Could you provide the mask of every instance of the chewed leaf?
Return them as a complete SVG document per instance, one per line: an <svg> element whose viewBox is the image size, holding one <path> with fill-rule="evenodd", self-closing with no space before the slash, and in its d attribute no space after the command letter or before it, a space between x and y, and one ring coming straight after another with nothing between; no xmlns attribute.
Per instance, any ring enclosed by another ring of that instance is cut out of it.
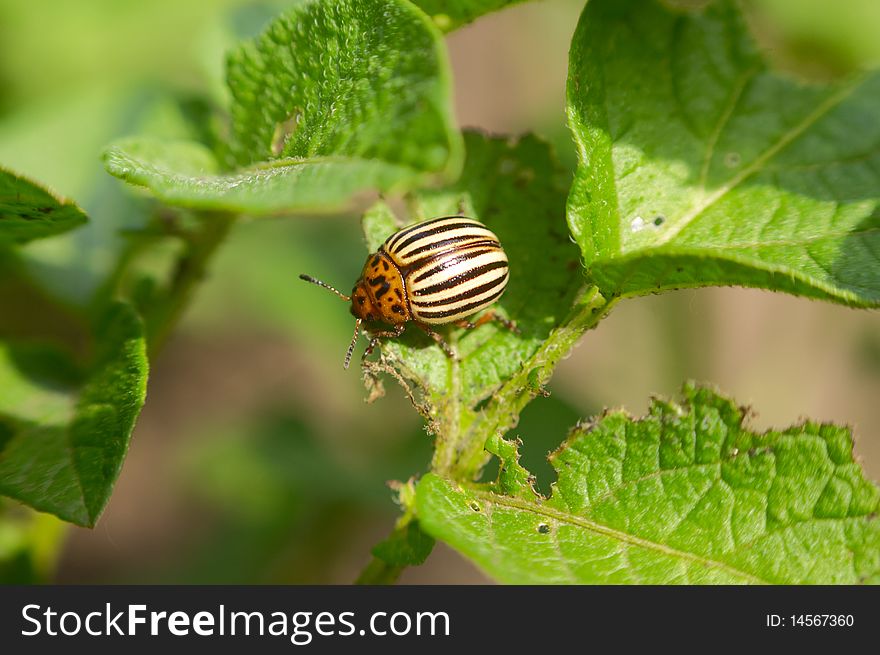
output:
<svg viewBox="0 0 880 655"><path fill-rule="evenodd" d="M417 486L416 512L423 530L455 547L500 581L519 583L719 583L846 584L880 582L880 489L866 479L852 455L852 437L844 427L807 423L784 430L756 434L743 426L744 410L712 390L686 386L682 405L655 399L648 416L637 420L620 411L607 413L593 424L578 426L550 460L559 475L548 499L533 492L529 474L519 465L513 445L496 439L487 446L502 459L498 483L485 487L464 487L430 473Z"/></svg>
<svg viewBox="0 0 880 655"><path fill-rule="evenodd" d="M589 276L607 293L629 295L671 288L716 285L739 285L766 288L858 306L880 305L880 155L880 73L863 74L830 84L807 84L772 70L750 36L738 5L732 0L716 0L700 11L679 13L656 1L591 0L586 6L572 42L568 86L568 118L579 151L580 165L568 201L568 224L583 253Z"/></svg>
<svg viewBox="0 0 880 655"><path fill-rule="evenodd" d="M14 173L0 168L0 245L21 243L66 232L86 222L87 218L81 209L70 201L59 199L42 187Z"/></svg>
<svg viewBox="0 0 880 655"><path fill-rule="evenodd" d="M84 378L58 352L0 341L0 493L79 525L92 526L103 511L122 466L135 420L144 402L147 372L145 348L140 322L131 309L123 304L111 307L94 328L94 356ZM61 375L66 366L71 372Z"/></svg>

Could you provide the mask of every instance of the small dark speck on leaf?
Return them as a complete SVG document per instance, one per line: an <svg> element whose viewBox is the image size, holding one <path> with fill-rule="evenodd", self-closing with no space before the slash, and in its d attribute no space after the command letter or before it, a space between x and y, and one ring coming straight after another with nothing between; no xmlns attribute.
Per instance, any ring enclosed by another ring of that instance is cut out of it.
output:
<svg viewBox="0 0 880 655"><path fill-rule="evenodd" d="M550 532L550 526L545 523L542 523L537 526L537 531L542 534L546 534Z"/></svg>
<svg viewBox="0 0 880 655"><path fill-rule="evenodd" d="M476 501L471 501L469 505L470 509L474 511L475 512L480 512L481 510L481 505Z"/></svg>
<svg viewBox="0 0 880 655"><path fill-rule="evenodd" d="M661 226L665 221L666 220L664 216L660 215L659 215L654 218L653 223L656 226Z"/></svg>

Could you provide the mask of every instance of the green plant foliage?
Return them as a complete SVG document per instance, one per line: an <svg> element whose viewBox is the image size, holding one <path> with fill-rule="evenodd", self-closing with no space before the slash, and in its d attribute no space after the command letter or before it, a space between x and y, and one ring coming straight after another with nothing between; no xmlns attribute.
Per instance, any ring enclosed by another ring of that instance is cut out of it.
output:
<svg viewBox="0 0 880 655"><path fill-rule="evenodd" d="M459 182L441 191L419 191L410 204L413 220L462 212L483 222L499 236L510 261L511 276L506 292L496 305L497 311L517 323L518 335L492 322L474 330L446 329L445 336L458 354L458 360L449 359L437 345L417 329L409 329L401 339L384 342L381 363L386 371L392 368L427 400L429 416L438 431L450 437L472 427L479 405L515 376L539 369L548 337L569 313L581 280L576 250L569 241L559 218L563 215L568 178L555 161L548 146L532 135L517 141L466 133L466 163ZM363 222L369 250L374 250L398 227L388 208L380 205L368 212ZM541 390L537 372L531 386L526 379L515 382L516 393L535 394Z"/></svg>
<svg viewBox="0 0 880 655"><path fill-rule="evenodd" d="M405 568L423 564L432 551L436 541L420 529L417 521L404 516L389 536L372 549L373 559L364 570L356 581L357 584L393 584Z"/></svg>
<svg viewBox="0 0 880 655"><path fill-rule="evenodd" d="M169 204L209 210L240 212L257 215L297 212L317 212L337 210L346 207L356 193L372 188L393 191L404 188L423 175L411 168L379 161L344 157L313 158L309 160L281 159L227 174L220 172L218 163L209 149L198 143L186 141L172 142L136 136L111 146L103 156L109 172L130 183L148 188L158 198Z"/></svg>
<svg viewBox="0 0 880 655"><path fill-rule="evenodd" d="M572 247L558 219L564 207L567 177L559 168L548 145L532 135L516 140L493 138L469 131L466 135L466 162L461 178L456 184L439 191L419 191L411 204L414 220L463 212L481 221L497 234L510 260L511 277L504 295L497 304L498 311L516 322L520 334L515 334L495 324L469 331L456 329L448 336L455 342L460 358L460 382L456 397L471 405L489 396L493 390L519 368L521 362L531 356L567 313L580 283L576 249ZM404 362L417 377L420 385L445 397L453 364L431 340L413 330L410 338L387 344L386 351ZM364 227L370 251L375 251L388 236L399 228L388 211L375 208L365 216Z"/></svg>
<svg viewBox="0 0 880 655"><path fill-rule="evenodd" d="M0 493L14 499L0 506L0 579L45 580L58 551L60 521L14 503L92 527L107 504L145 396L148 358L160 352L205 277L225 266L209 312L190 328L236 330L239 319L260 334L283 331L321 351L341 352L353 320L336 297L293 279L301 270L348 290L365 255L350 220L240 222L238 215L324 214L369 205L361 223L368 253L406 224L443 215L471 215L496 232L510 260L510 282L493 310L517 329L491 321L475 329L437 326L453 357L413 323L360 362L369 401L380 397L386 382L399 383L431 433L382 441L398 429L420 429L392 405L372 423L325 420L343 398L323 394L315 412L254 389L257 412L279 401L285 410L273 420L222 425L219 439L199 440L183 478L219 522L223 547L190 553L182 577L195 581L273 575L288 581L322 580L362 509L390 508L387 479L402 512L357 581L388 584L429 556L437 539L447 542L500 581L523 583L880 583L879 492L854 461L848 430L810 422L761 435L743 426L747 412L713 390L687 385L681 405L657 399L641 420L615 410L576 428L546 463L534 464L581 413L556 397L523 414L576 342L624 297L683 287L741 284L863 307L880 306L880 75L864 72L819 83L811 62L762 53L748 26L765 42L780 38L760 20L795 13L790 0L667 2L663 0L589 0L570 47L567 110L578 156L574 175L558 162L549 145L532 134L517 138L458 131L453 113L451 72L443 34L518 0L301 0L270 21L273 4L241 7L224 22L205 16L208 37L195 50L215 53L208 97L146 89L138 76L127 89L52 90L46 109L66 100L61 114L17 107L15 84L0 97L15 113L5 124L7 160L43 179L71 179L96 221L68 238L17 246L72 229L87 220L81 209L0 168ZM811 37L839 54L842 71L874 60L870 34L824 21L811 0L809 20L791 21L781 40ZM127 132L103 151L105 169L155 199L118 197L122 184L89 180L83 152ZM298 377L323 380L315 350L295 358ZM53 159L46 144L67 144Z"/></svg>
<svg viewBox="0 0 880 655"><path fill-rule="evenodd" d="M58 198L42 187L14 173L0 168L0 246L17 244L66 232L86 222L87 218L80 208L70 201Z"/></svg>
<svg viewBox="0 0 880 655"><path fill-rule="evenodd" d="M94 327L90 346L94 353L84 374L67 353L53 346L16 341L0 342L0 492L36 508L80 525L93 526L106 504L125 457L132 429L145 397L147 365L140 321L126 305L117 304L110 307Z"/></svg>
<svg viewBox="0 0 880 655"><path fill-rule="evenodd" d="M16 584L42 584L50 582L53 569L57 560L65 526L63 522L51 515L32 511L7 500L0 498L0 581L1 585Z"/></svg>
<svg viewBox="0 0 880 655"><path fill-rule="evenodd" d="M737 285L760 287L860 306L880 305L880 128L880 74L861 74L830 84L808 84L771 70L752 40L735 1L717 0L700 12L678 13L654 1L591 0L586 6L572 42L568 86L568 117L579 152L580 163L568 203L568 220L591 277L605 293L631 295L678 287Z"/></svg>
<svg viewBox="0 0 880 655"><path fill-rule="evenodd" d="M193 142L160 142L136 138L118 142L105 153L106 168L121 179L146 187L169 204L255 214L335 210L347 205L357 193L372 190L393 191L455 176L461 167L461 138L454 125L451 108L449 65L441 35L422 13L403 0L332 0L302 3L272 22L261 36L241 46L228 57L227 80L231 97L231 151L234 162L227 162L206 147Z"/></svg>
<svg viewBox="0 0 880 655"><path fill-rule="evenodd" d="M488 446L502 460L498 482L484 487L466 487L430 474L417 487L417 514L424 530L454 546L500 581L522 583L880 583L880 522L876 521L880 490L865 478L852 456L852 439L847 429L808 422L785 430L756 434L743 426L745 411L710 389L685 386L683 405L655 399L647 416L637 420L620 411L609 412L593 423L576 427L562 447L550 456L559 477L548 499L533 492L531 475L518 464L515 444L494 438Z"/></svg>
<svg viewBox="0 0 880 655"><path fill-rule="evenodd" d="M449 32L475 20L481 16L508 7L526 0L413 0L415 4L425 11L432 19L439 29Z"/></svg>

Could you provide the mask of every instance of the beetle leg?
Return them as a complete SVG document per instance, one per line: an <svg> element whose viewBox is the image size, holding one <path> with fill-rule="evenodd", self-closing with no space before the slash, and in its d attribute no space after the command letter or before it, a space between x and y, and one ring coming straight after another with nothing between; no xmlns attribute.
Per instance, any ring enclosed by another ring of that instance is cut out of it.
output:
<svg viewBox="0 0 880 655"><path fill-rule="evenodd" d="M402 323L395 326L394 330L386 330L374 332L370 334L371 338L369 343L362 357L363 360L372 353L382 338L395 338L401 336L405 329L405 325Z"/></svg>
<svg viewBox="0 0 880 655"><path fill-rule="evenodd" d="M456 359L456 353L441 335L425 324L417 323L417 325L431 337L443 350L448 357L452 359Z"/></svg>
<svg viewBox="0 0 880 655"><path fill-rule="evenodd" d="M499 323L508 330L516 334L521 334L515 323L497 314L494 310L490 309L481 316L476 322L472 322L462 319L454 322L456 326L466 329L474 329L488 322L493 321Z"/></svg>

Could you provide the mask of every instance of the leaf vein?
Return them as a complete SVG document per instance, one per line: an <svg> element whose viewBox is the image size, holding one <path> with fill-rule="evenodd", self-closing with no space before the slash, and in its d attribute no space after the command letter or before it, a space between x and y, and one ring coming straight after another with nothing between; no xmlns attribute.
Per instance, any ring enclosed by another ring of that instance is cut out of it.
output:
<svg viewBox="0 0 880 655"><path fill-rule="evenodd" d="M799 123L786 132L760 155L748 166L744 167L742 171L709 195L702 195L693 207L671 226L667 230L655 243L655 248L673 239L697 217L752 175L763 169L764 165L786 147L799 138L804 132L851 95L865 78L859 77L829 96L825 101L821 103Z"/></svg>
<svg viewBox="0 0 880 655"><path fill-rule="evenodd" d="M509 508L530 512L604 536L617 540L625 544L636 546L674 558L690 561L708 568L717 568L731 575L740 577L750 582L764 585L768 582L751 573L738 569L730 564L693 553L681 550L647 539L626 533L579 516L567 515L550 507L506 496L500 496L491 492L475 491L474 493L492 503Z"/></svg>

